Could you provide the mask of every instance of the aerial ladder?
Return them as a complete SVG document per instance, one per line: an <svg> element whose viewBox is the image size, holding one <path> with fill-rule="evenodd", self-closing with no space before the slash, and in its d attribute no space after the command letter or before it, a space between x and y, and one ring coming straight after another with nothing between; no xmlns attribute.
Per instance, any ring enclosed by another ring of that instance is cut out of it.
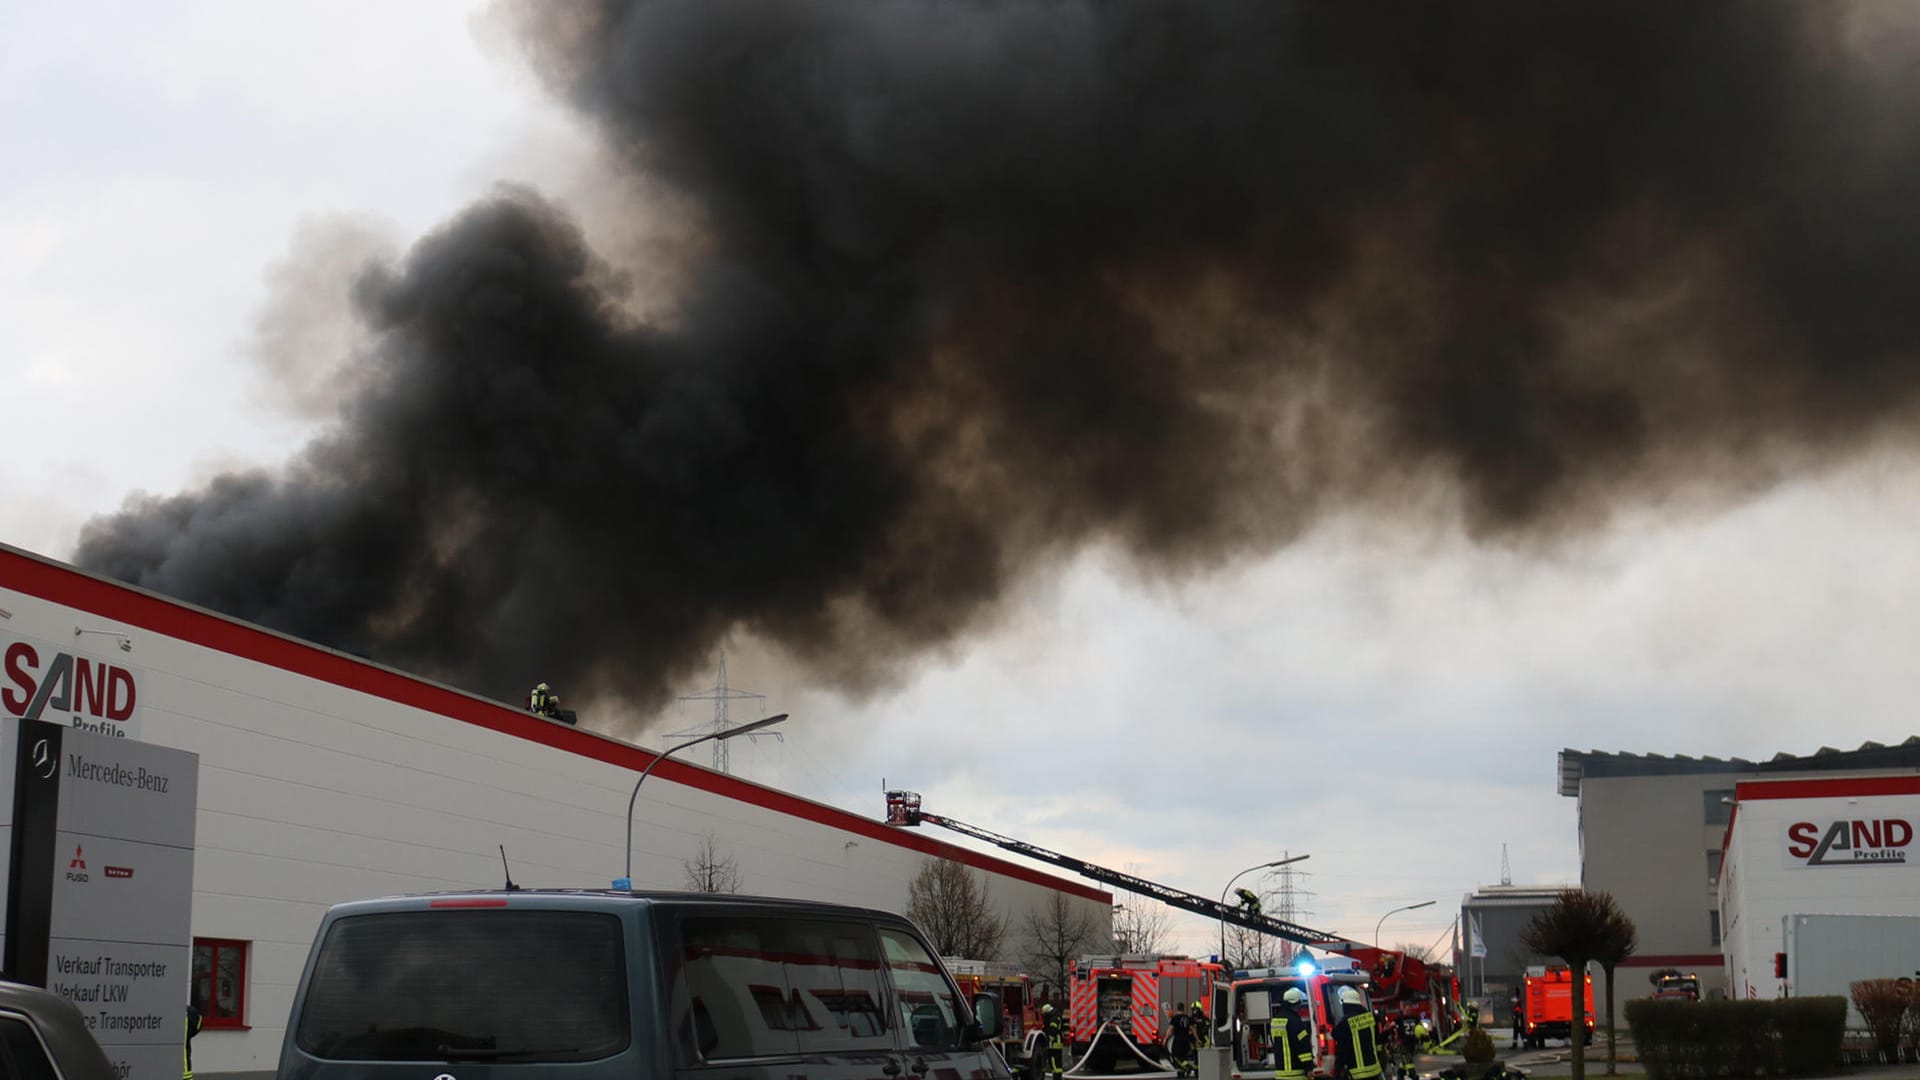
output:
<svg viewBox="0 0 1920 1080"><path fill-rule="evenodd" d="M1306 946L1355 958L1372 972L1378 985L1405 1004L1410 991L1425 990L1439 1001L1433 1001L1434 1023L1451 1028L1451 1018L1440 1006L1452 994L1443 994L1443 987L1451 981L1449 970L1430 966L1413 957L1253 911L1239 905L1188 892L1096 864L924 810L920 794L902 790L886 791L887 825L910 828L923 824L937 825L1128 892L1151 897L1179 909Z"/></svg>
<svg viewBox="0 0 1920 1080"><path fill-rule="evenodd" d="M1053 851L950 818L923 811L920 794L904 791L887 791L887 824L906 828L930 823L995 845L1135 894L1153 897L1173 907L1308 946L1345 953L1347 948L1362 944L1207 897L1193 894Z"/></svg>

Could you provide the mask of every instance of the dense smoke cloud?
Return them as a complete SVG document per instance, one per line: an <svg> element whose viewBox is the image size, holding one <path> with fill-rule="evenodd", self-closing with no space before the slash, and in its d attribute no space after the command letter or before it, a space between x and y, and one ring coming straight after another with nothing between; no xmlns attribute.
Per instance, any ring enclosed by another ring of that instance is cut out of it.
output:
<svg viewBox="0 0 1920 1080"><path fill-rule="evenodd" d="M618 265L549 200L512 189L464 212L355 292L368 335L337 424L283 470L223 477L201 492L137 501L88 527L77 558L85 567L503 697L541 677L650 705L736 629L773 641L840 685L861 686L979 625L1025 576L1088 544L1113 545L1155 572L1201 569L1280 545L1331 507L1449 506L1476 536L1526 539L1594 525L1620 504L1738 490L1905 431L1915 409L1920 132L1910 27L1872 25L1872 5L1476 2L1472 4L689 2L528 4L506 10L544 79L593 122L622 170L607 190L649 190L688 217L696 242L668 276ZM667 317L638 321L626 291L634 278L678 281Z"/></svg>

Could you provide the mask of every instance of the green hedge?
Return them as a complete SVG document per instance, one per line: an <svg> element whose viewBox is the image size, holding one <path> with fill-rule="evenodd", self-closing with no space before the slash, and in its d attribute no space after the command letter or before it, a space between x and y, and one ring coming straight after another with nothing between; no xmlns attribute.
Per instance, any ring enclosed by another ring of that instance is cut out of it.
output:
<svg viewBox="0 0 1920 1080"><path fill-rule="evenodd" d="M1696 1078L1807 1075L1827 1071L1838 1063L1847 1014L1846 999L1837 996L1757 1001L1714 1001L1636 1000L1625 1005L1639 1060L1652 1080L1692 1080Z"/></svg>

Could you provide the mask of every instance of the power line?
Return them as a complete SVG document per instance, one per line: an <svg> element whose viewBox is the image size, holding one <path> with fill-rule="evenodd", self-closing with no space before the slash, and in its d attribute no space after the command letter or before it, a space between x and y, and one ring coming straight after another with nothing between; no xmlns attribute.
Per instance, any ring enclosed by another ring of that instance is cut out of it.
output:
<svg viewBox="0 0 1920 1080"><path fill-rule="evenodd" d="M670 738L677 739L719 734L734 726L729 719L729 702L747 700L759 702L764 706L766 695L737 689L728 685L725 654L723 648L719 651L718 672L715 684L711 689L678 697L679 701L713 701L713 720L706 727L671 733ZM731 774L729 745L733 740L714 739L712 745L713 768L720 773ZM774 739L783 741L783 735L778 732L768 732ZM757 740L760 735L749 733L746 738Z"/></svg>

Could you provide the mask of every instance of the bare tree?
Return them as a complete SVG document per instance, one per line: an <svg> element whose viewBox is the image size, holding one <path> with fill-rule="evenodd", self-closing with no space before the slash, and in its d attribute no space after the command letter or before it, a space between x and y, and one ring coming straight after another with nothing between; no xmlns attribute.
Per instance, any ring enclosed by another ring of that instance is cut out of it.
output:
<svg viewBox="0 0 1920 1080"><path fill-rule="evenodd" d="M1263 968L1279 965L1283 960L1280 940L1264 933L1235 925L1229 925L1226 930L1226 950L1221 960L1230 970Z"/></svg>
<svg viewBox="0 0 1920 1080"><path fill-rule="evenodd" d="M949 859L928 859L910 884L906 914L922 928L941 955L986 960L997 959L1009 927L1006 915L994 911L984 875L977 879L964 865Z"/></svg>
<svg viewBox="0 0 1920 1080"><path fill-rule="evenodd" d="M1091 950L1096 940L1094 916L1089 912L1075 910L1073 905L1063 894L1053 893L1046 905L1027 913L1024 926L1022 963L1037 979L1051 996L1065 994L1068 984L1069 962Z"/></svg>
<svg viewBox="0 0 1920 1080"><path fill-rule="evenodd" d="M682 863L685 884L690 891L703 893L732 894L740 892L742 883L736 860L718 849L716 837L709 832L703 836L701 844L694 857Z"/></svg>
<svg viewBox="0 0 1920 1080"><path fill-rule="evenodd" d="M1132 894L1129 903L1115 906L1112 922L1113 947L1115 952L1128 953L1161 954L1167 950L1170 931L1170 920L1165 907L1156 900Z"/></svg>
<svg viewBox="0 0 1920 1080"><path fill-rule="evenodd" d="M1553 904L1536 914L1520 932L1521 942L1539 955L1560 958L1568 964L1573 978L1571 1035L1573 1050L1571 1069L1572 1080L1584 1080L1585 1002L1584 982L1590 962L1610 953L1619 942L1624 915L1610 894L1574 889L1562 890ZM1632 925L1626 922L1627 952L1632 948Z"/></svg>
<svg viewBox="0 0 1920 1080"><path fill-rule="evenodd" d="M1433 957L1433 951L1429 946L1415 943L1403 943L1392 946L1393 950L1402 954L1407 957L1423 961L1431 961Z"/></svg>

